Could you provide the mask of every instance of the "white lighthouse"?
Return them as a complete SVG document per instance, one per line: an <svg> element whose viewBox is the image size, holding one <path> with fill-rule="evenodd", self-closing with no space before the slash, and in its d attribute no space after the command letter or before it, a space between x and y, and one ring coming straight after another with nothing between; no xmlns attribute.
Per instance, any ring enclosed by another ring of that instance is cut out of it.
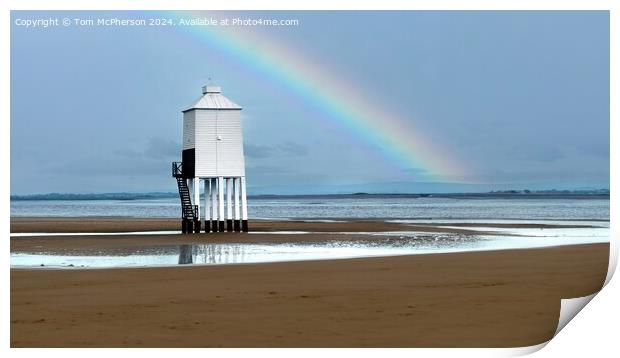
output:
<svg viewBox="0 0 620 358"><path fill-rule="evenodd" d="M202 96L183 112L183 129L182 162L174 162L172 166L172 174L177 180L182 208L182 232L200 232L203 226L205 232L248 231L245 167L241 121L241 107L222 95L220 86L207 85L202 88ZM200 197L201 187L204 188L204 205L200 206Z"/></svg>

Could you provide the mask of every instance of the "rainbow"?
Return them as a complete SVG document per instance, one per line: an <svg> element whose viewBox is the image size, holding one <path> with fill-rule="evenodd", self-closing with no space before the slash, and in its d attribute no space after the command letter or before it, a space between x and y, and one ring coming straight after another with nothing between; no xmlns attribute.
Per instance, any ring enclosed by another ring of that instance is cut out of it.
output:
<svg viewBox="0 0 620 358"><path fill-rule="evenodd" d="M300 57L290 49L252 31L243 31L236 27L212 26L183 26L182 30L216 50L222 55L263 77L271 83L285 88L303 102L319 111L324 119L338 126L355 140L378 151L395 166L403 170L423 170L424 180L437 181L449 181L462 180L466 173L445 149L431 143L420 129L412 127L414 121L410 118L395 115L388 112L384 104L376 102L375 98L364 94L356 87L332 74L325 68L317 66ZM206 17L204 12L168 12L174 19L202 18ZM217 12L217 18L221 18L222 12Z"/></svg>

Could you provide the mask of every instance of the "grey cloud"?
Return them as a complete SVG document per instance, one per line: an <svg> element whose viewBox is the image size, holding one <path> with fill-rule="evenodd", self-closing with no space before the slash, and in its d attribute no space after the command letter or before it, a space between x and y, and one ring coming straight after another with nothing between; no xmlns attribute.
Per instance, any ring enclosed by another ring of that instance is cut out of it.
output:
<svg viewBox="0 0 620 358"><path fill-rule="evenodd" d="M511 148L508 153L512 158L516 159L539 162L546 162L544 163L554 162L563 158L565 154L556 146L548 145L550 146L538 146L531 144L523 143L522 145L518 145Z"/></svg>
<svg viewBox="0 0 620 358"><path fill-rule="evenodd" d="M255 145L247 142L244 146L244 152L245 156L252 158L258 158L256 159L266 158L271 156L273 152L273 148L271 146L261 145Z"/></svg>
<svg viewBox="0 0 620 358"><path fill-rule="evenodd" d="M258 166L252 166L247 168L247 171L252 174L272 174L270 175L279 174L286 174L293 173L295 172L287 168L276 166L260 165Z"/></svg>
<svg viewBox="0 0 620 358"><path fill-rule="evenodd" d="M293 157L304 156L308 154L308 149L306 147L294 142L288 141L274 145L259 145L248 143L244 144L245 155L251 158L259 159L277 156L288 156Z"/></svg>
<svg viewBox="0 0 620 358"><path fill-rule="evenodd" d="M129 176L156 175L160 176L165 175L169 175L170 167L170 163L166 160L160 160L140 158L117 160L112 158L96 156L77 159L69 163L61 163L48 168L51 173L85 177L94 176Z"/></svg>
<svg viewBox="0 0 620 358"><path fill-rule="evenodd" d="M142 148L123 148L116 150L111 153L102 153L86 155L85 153L80 157L74 158L68 163L64 162L56 163L49 168L50 172L60 174L88 177L89 176L120 176L124 175L133 176L139 176L166 175L169 171L171 161L180 159L181 153L181 144L178 142L158 137L154 137L148 139Z"/></svg>
<svg viewBox="0 0 620 358"><path fill-rule="evenodd" d="M175 158L180 156L181 152L181 143L173 140L156 137L154 138L150 138L146 145L145 154L150 157L157 158Z"/></svg>
<svg viewBox="0 0 620 358"><path fill-rule="evenodd" d="M595 157L603 158L604 159L609 158L610 154L610 146L609 141L604 138L600 140L594 140L581 142L577 146L581 151L583 153L590 156Z"/></svg>
<svg viewBox="0 0 620 358"><path fill-rule="evenodd" d="M137 150L132 148L123 148L115 151L115 154L119 156L135 159L145 158L154 159L168 159L172 160L176 158L180 158L182 148L180 142L168 139L157 137L149 139L141 150Z"/></svg>
<svg viewBox="0 0 620 358"><path fill-rule="evenodd" d="M308 154L308 150L307 147L297 144L299 143L290 142L291 141L277 145L276 147L280 152L286 155L295 156L303 156Z"/></svg>

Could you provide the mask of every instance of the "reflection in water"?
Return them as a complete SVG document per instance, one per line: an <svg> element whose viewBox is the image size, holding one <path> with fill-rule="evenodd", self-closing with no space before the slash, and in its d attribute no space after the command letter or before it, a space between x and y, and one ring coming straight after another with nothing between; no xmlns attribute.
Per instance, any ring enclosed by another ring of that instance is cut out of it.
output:
<svg viewBox="0 0 620 358"><path fill-rule="evenodd" d="M243 244L211 244L189 245L179 245L178 264L216 264L239 263L245 262L245 257ZM160 253L161 255L165 255L165 251Z"/></svg>
<svg viewBox="0 0 620 358"><path fill-rule="evenodd" d="M208 244L204 245L194 245L195 263L210 264L242 263L245 262L245 258L243 245L239 244L228 244L224 245L220 244Z"/></svg>
<svg viewBox="0 0 620 358"><path fill-rule="evenodd" d="M193 257L192 252L193 246L191 245L180 245L179 248L179 257L178 264L192 264L193 262Z"/></svg>

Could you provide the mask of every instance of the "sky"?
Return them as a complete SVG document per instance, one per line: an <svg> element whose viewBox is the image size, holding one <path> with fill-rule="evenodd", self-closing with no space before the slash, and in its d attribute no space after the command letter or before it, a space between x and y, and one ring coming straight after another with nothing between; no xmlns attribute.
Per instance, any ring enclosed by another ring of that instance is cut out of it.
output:
<svg viewBox="0 0 620 358"><path fill-rule="evenodd" d="M11 194L60 192L75 193L176 191L176 183L170 175L170 162L181 159L182 111L201 95L201 86L210 81L222 87L223 94L243 107L242 116L248 192L282 194L358 192L455 192L518 189L544 189L609 188L609 12L493 12L372 12L264 12L66 12L11 12ZM297 26L180 26L180 19L294 19ZM173 26L90 26L73 23L75 19L169 19ZM25 27L26 20L59 18L58 26ZM62 26L64 17L70 20L69 26Z"/></svg>

